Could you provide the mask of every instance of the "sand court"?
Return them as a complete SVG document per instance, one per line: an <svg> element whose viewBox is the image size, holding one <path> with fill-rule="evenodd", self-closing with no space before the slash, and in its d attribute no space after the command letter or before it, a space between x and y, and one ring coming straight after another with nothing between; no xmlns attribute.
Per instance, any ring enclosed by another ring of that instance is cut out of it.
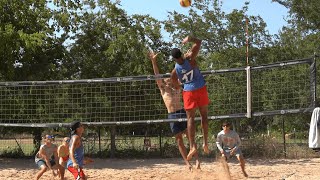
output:
<svg viewBox="0 0 320 180"><path fill-rule="evenodd" d="M94 159L94 163L90 164L85 167L85 172L89 179L96 180L104 180L108 179L113 180L169 180L175 180L179 179L186 180L223 180L228 179L228 174L219 161L212 159L202 159L201 170L195 170L191 172L187 171L185 166L180 158L168 158L166 159ZM275 180L279 179L292 180L296 179L301 180L313 180L320 179L320 173L319 169L320 165L320 158L314 158L310 159L283 159L273 160L247 159L247 164L246 169L249 176L247 179L242 175L240 167L235 159L228 163L229 166L231 179L236 180L248 179ZM33 159L14 159L0 158L0 179L12 180L33 179L37 171L36 166ZM51 172L46 172L41 179L57 179L52 176ZM66 171L66 180L72 180L73 178L70 172Z"/></svg>

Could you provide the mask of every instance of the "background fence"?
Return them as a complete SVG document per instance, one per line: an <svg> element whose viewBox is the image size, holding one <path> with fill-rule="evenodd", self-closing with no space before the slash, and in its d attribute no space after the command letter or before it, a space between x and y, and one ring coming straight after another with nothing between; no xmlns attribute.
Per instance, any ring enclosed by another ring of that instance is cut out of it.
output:
<svg viewBox="0 0 320 180"><path fill-rule="evenodd" d="M99 157L104 158L108 157L129 158L172 157L180 157L179 151L175 142L175 138L162 130L158 134L154 133L147 135L127 135L118 133L123 128L119 126L116 128L118 132L115 136L115 150L112 151L112 139L108 128L100 127L86 127L86 131L83 140L86 156L93 157ZM308 136L308 128L304 128L304 131L293 131L295 130L285 132L285 137L283 137L283 133L281 129L270 129L264 133L256 133L252 132L246 133L239 133L242 141L242 150L246 158L247 157L256 157L281 158L286 157L290 158L305 157L312 157L316 156L316 153L308 148L308 144L307 140ZM37 149L34 145L34 136L31 134L19 134L14 133L10 134L2 135L0 141L0 151L2 157L28 157L33 156ZM211 151L210 155L206 155L201 151L199 151L201 156L212 157L216 157L218 151L216 151L215 140L218 131L210 132L209 141L209 147ZM55 144L60 145L64 136L56 134ZM202 139L202 135L197 134L196 139L199 148L201 147ZM53 134L52 129L44 129L44 134L47 132ZM188 147L188 142L186 137L184 137L185 146Z"/></svg>

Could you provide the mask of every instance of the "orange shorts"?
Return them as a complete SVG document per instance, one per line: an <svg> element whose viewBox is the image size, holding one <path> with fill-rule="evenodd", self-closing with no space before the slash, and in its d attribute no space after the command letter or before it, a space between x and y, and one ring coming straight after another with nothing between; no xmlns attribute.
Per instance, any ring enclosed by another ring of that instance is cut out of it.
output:
<svg viewBox="0 0 320 180"><path fill-rule="evenodd" d="M187 111L188 110L199 107L208 105L210 102L208 95L207 89L205 85L204 87L201 88L193 91L183 91L183 95L184 107Z"/></svg>
<svg viewBox="0 0 320 180"><path fill-rule="evenodd" d="M76 169L74 167L70 166L68 168L69 172L71 172L76 180L80 179L81 178L85 179L85 175L82 168Z"/></svg>

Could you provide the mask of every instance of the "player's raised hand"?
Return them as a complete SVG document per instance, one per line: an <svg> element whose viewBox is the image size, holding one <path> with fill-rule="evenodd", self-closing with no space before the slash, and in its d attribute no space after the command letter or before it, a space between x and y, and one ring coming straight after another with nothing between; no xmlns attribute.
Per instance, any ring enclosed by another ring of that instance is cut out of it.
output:
<svg viewBox="0 0 320 180"><path fill-rule="evenodd" d="M149 53L149 58L153 61L155 61L159 53L156 53L156 54L152 51L150 52Z"/></svg>
<svg viewBox="0 0 320 180"><path fill-rule="evenodd" d="M182 44L185 44L191 41L192 38L189 36L185 37L182 41Z"/></svg>
<svg viewBox="0 0 320 180"><path fill-rule="evenodd" d="M184 55L185 58L187 59L191 58L192 53L192 49L191 48L189 49L188 50Z"/></svg>

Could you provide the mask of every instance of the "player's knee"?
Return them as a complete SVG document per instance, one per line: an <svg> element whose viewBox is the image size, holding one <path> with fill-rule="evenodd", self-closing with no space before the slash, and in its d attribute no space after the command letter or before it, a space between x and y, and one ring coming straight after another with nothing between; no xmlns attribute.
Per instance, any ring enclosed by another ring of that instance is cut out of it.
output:
<svg viewBox="0 0 320 180"><path fill-rule="evenodd" d="M181 131L179 134L178 132L175 136L176 141L181 141L183 138Z"/></svg>
<svg viewBox="0 0 320 180"><path fill-rule="evenodd" d="M243 157L244 156L238 155L237 156L238 160L242 163L246 162L245 161Z"/></svg>
<svg viewBox="0 0 320 180"><path fill-rule="evenodd" d="M43 165L41 167L41 171L45 172L46 171L48 170L47 166Z"/></svg>

